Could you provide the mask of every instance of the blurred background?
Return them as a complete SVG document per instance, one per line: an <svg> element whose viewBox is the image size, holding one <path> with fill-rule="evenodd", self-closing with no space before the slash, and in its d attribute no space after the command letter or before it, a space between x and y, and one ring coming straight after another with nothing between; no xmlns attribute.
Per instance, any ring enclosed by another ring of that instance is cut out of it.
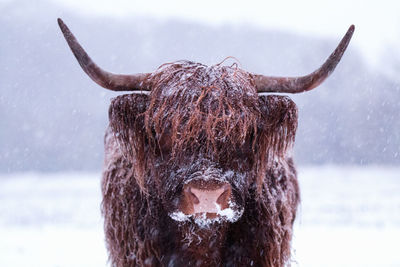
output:
<svg viewBox="0 0 400 267"><path fill-rule="evenodd" d="M297 76L307 74L318 68L335 48L351 24L355 24L356 30L348 49L333 74L317 89L307 93L291 96L299 107L299 129L296 137L295 158L298 165L303 200L296 226L294 245L294 266L400 266L400 256L395 248L400 235L400 24L399 1L316 1L226 1L181 1L29 0L0 0L0 146L0 266L105 266L107 259L103 241L102 225L99 207L101 200L99 182L103 156L103 138L110 99L118 95L99 87L84 74L69 49L58 27L56 18L62 18L97 64L109 71L117 73L151 72L163 63L186 59L210 65L218 63L228 56L234 56L244 70L273 76Z"/></svg>

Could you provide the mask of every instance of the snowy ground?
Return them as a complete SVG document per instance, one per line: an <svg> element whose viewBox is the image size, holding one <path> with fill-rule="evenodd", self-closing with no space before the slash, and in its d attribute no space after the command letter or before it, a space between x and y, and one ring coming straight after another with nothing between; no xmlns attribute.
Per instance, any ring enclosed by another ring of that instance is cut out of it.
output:
<svg viewBox="0 0 400 267"><path fill-rule="evenodd" d="M318 266L377 266L381 267L400 266L400 168L386 168L370 167L364 168L342 167L308 167L299 169L299 176L302 192L302 204L299 211L299 216L295 226L295 236L293 244L295 261L292 265L309 267ZM104 246L102 224L99 208L101 199L100 192L99 174L82 173L40 174L27 173L15 175L0 175L0 266L86 266L107 266L107 258Z"/></svg>

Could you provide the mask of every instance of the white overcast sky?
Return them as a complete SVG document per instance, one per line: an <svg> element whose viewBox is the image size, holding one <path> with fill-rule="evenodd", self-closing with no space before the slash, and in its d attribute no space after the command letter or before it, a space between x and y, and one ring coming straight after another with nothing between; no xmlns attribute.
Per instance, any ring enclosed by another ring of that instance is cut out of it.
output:
<svg viewBox="0 0 400 267"><path fill-rule="evenodd" d="M267 29L279 29L306 34L340 39L351 24L356 24L356 30L352 43L360 48L369 63L374 64L378 63L381 54L390 47L399 47L400 54L400 0L337 0L333 1L315 0L243 0L239 1L231 0L155 0L151 1L123 0L51 0L73 9L84 15L95 15L124 17L145 16L164 19L177 18L210 24L225 24L229 23L238 24L244 23Z"/></svg>

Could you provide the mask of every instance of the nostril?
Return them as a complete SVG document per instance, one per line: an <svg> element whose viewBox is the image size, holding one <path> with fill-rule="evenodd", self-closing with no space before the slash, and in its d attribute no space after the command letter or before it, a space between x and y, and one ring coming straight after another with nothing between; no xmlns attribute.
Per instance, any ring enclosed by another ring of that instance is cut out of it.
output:
<svg viewBox="0 0 400 267"><path fill-rule="evenodd" d="M223 191L218 198L216 202L216 203L220 205L222 209L223 209L228 207L228 203L231 196L231 186L228 184L224 184L222 188Z"/></svg>
<svg viewBox="0 0 400 267"><path fill-rule="evenodd" d="M185 188L185 193L189 198L193 204L199 204L200 202L198 198L192 191L190 186L189 186Z"/></svg>

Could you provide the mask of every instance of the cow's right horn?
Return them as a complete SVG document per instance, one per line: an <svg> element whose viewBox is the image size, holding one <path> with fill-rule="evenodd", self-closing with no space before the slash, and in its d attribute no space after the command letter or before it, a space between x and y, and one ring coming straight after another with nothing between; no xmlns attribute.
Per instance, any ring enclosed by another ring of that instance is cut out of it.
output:
<svg viewBox="0 0 400 267"><path fill-rule="evenodd" d="M115 74L105 71L98 66L92 60L85 51L74 36L69 29L59 17L58 19L58 23L63 34L69 46L79 63L82 68L91 79L98 84L103 87L115 91L149 91L150 89L148 85L145 81L150 74L148 73L143 73L128 75Z"/></svg>

